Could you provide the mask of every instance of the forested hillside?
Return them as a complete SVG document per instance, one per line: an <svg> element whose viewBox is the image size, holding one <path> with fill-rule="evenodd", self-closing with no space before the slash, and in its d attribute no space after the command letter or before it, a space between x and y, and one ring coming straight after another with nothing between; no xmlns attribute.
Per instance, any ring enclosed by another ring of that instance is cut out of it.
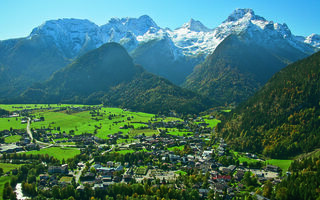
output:
<svg viewBox="0 0 320 200"><path fill-rule="evenodd" d="M320 51L311 56L288 66L273 76L269 82L254 96L240 106L233 112L228 115L218 127L217 131L222 136L235 148L238 150L262 153L267 156L282 158L290 157L303 152L308 152L320 146L320 101Z"/></svg>

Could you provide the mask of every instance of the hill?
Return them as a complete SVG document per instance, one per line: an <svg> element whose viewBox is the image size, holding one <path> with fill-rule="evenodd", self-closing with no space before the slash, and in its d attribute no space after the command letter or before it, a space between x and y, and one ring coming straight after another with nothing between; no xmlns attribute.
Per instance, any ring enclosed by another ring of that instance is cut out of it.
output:
<svg viewBox="0 0 320 200"><path fill-rule="evenodd" d="M303 152L308 152L319 147L320 141L320 137L319 133L320 129L319 124L320 106L319 102L320 96L320 53L318 52L307 58L289 65L273 76L262 89L251 98L228 115L218 127L217 131L222 136L233 146L238 150L262 153L267 156L282 158L291 157Z"/></svg>
<svg viewBox="0 0 320 200"><path fill-rule="evenodd" d="M110 106L121 106L147 112L168 112L172 110L179 112L198 112L207 108L210 102L204 98L194 93L174 85L170 82L163 78L158 77L145 71L141 66L134 65L132 59L124 48L120 45L116 43L107 43L99 48L91 51L81 57L65 68L57 72L47 81L42 84L35 85L24 92L20 97L15 100L16 102L31 103L69 103L92 104L98 104L103 103Z"/></svg>

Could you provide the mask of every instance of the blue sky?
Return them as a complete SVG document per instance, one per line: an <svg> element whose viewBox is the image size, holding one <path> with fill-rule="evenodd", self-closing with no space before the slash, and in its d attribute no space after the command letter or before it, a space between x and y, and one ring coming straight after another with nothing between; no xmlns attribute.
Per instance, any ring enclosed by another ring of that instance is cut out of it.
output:
<svg viewBox="0 0 320 200"><path fill-rule="evenodd" d="M193 18L200 21L209 28L213 28L219 25L235 8L252 8L257 14L275 22L286 23L289 27L293 34L306 36L312 33L316 33L320 34L320 19L319 15L320 7L320 0L217 0L0 0L0 40L27 36L31 32L33 28L40 25L46 20L64 18L72 18L87 19L99 25L105 24L111 17L137 17L146 14L153 18L156 23L161 27L167 27L174 29Z"/></svg>

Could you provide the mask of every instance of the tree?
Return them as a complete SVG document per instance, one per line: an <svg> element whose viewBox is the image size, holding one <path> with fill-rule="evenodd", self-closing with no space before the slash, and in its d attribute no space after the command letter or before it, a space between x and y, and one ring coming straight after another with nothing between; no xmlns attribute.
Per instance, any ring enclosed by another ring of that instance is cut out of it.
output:
<svg viewBox="0 0 320 200"><path fill-rule="evenodd" d="M269 180L264 184L263 191L263 196L268 197L266 198L270 198L272 193L272 188L273 190L272 186L273 186L270 180Z"/></svg>
<svg viewBox="0 0 320 200"><path fill-rule="evenodd" d="M276 195L276 199L283 200L287 200L288 198L288 193L287 195L288 189L285 187L281 187L278 191L277 189Z"/></svg>
<svg viewBox="0 0 320 200"><path fill-rule="evenodd" d="M247 171L248 172L245 172L244 176L243 181L246 186L250 186L251 184L251 172Z"/></svg>
<svg viewBox="0 0 320 200"><path fill-rule="evenodd" d="M60 187L56 185L52 187L52 193L54 198L56 199L60 199Z"/></svg>

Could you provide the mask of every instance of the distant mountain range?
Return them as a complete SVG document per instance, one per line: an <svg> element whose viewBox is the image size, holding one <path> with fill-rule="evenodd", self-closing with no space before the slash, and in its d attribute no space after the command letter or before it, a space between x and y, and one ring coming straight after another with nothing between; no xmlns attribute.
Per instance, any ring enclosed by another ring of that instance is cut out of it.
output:
<svg viewBox="0 0 320 200"><path fill-rule="evenodd" d="M86 53L99 47L108 42L116 42L124 46L133 59L133 63L142 65L147 71L168 79L176 85L182 85L194 91L207 95L221 103L241 102L251 95L276 72L286 65L296 60L308 56L320 49L320 36L315 34L305 37L293 35L286 24L275 23L255 14L252 9L237 9L220 25L213 29L206 28L200 21L192 19L180 27L174 30L159 27L149 16L145 15L138 18L111 18L107 24L99 26L87 20L71 19L63 19L47 21L38 27L34 28L29 37L0 41L0 100L4 98L15 97L35 83L45 81L54 73L70 64ZM250 59L254 59L251 53L259 57L263 57L263 61L269 61L260 66L257 59L252 63ZM259 70L263 71L264 75L258 75ZM229 74L237 74L241 72L238 77ZM254 48L250 46L254 43ZM236 82L240 84L235 86Z"/></svg>

